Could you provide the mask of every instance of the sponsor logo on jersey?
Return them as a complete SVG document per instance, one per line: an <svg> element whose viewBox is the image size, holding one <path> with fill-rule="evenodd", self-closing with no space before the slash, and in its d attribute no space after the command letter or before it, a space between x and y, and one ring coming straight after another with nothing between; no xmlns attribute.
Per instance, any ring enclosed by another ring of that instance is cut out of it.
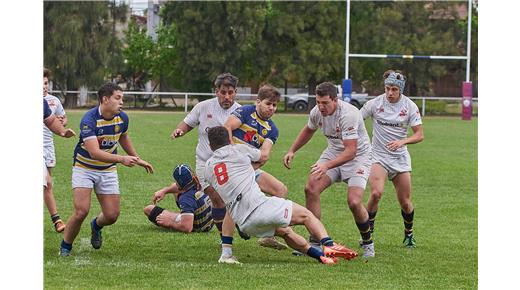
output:
<svg viewBox="0 0 520 290"><path fill-rule="evenodd" d="M378 108L377 110L379 113L384 112L384 108L382 107Z"/></svg>
<svg viewBox="0 0 520 290"><path fill-rule="evenodd" d="M399 114L399 116L406 116L407 114L407 110L406 109L402 109Z"/></svg>
<svg viewBox="0 0 520 290"><path fill-rule="evenodd" d="M364 170L362 169L358 169L356 173L356 174L363 175L364 174Z"/></svg>
<svg viewBox="0 0 520 290"><path fill-rule="evenodd" d="M99 135L103 134L103 129L99 129L98 134L101 134Z"/></svg>
<svg viewBox="0 0 520 290"><path fill-rule="evenodd" d="M114 127L114 131L115 133L119 133L121 129L119 125L115 125Z"/></svg>
<svg viewBox="0 0 520 290"><path fill-rule="evenodd" d="M266 131L268 130L264 128L263 130L262 128L262 135L266 136L265 135L269 132Z"/></svg>
<svg viewBox="0 0 520 290"><path fill-rule="evenodd" d="M340 129L338 125L336 128L336 132L339 133L340 131ZM351 128L353 128L352 126ZM350 128L349 129L350 131Z"/></svg>
<svg viewBox="0 0 520 290"><path fill-rule="evenodd" d="M212 114L207 114L207 118L210 119L212 119Z"/></svg>
<svg viewBox="0 0 520 290"><path fill-rule="evenodd" d="M352 125L350 128L349 126L347 130L350 131L354 130L354 128ZM339 132L339 131L338 130L338 132Z"/></svg>
<svg viewBox="0 0 520 290"><path fill-rule="evenodd" d="M244 135L244 141L247 142L257 142L258 138L256 134L256 131L247 131Z"/></svg>
<svg viewBox="0 0 520 290"><path fill-rule="evenodd" d="M399 123L391 123L383 121L377 120L376 120L378 124L384 126L397 127L401 127L403 126Z"/></svg>

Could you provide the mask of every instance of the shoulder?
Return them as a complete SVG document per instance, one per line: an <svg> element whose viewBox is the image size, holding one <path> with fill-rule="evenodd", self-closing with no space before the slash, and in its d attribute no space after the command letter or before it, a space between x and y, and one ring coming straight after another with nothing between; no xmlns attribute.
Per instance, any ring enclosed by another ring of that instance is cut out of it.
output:
<svg viewBox="0 0 520 290"><path fill-rule="evenodd" d="M98 118L98 108L97 106L89 110L84 114L82 118L82 122L87 121L93 121L95 122Z"/></svg>
<svg viewBox="0 0 520 290"><path fill-rule="evenodd" d="M405 95L402 95L403 98L406 105L407 106L412 108L416 108L417 106L415 102L411 99Z"/></svg>
<svg viewBox="0 0 520 290"><path fill-rule="evenodd" d="M129 119L128 115L123 111L122 110L119 114L120 118L123 119L124 122L127 122Z"/></svg>

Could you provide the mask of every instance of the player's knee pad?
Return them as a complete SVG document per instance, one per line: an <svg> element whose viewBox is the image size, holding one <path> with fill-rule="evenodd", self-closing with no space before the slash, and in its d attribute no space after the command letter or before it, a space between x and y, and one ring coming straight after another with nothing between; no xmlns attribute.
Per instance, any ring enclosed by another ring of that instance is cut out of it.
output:
<svg viewBox="0 0 520 290"><path fill-rule="evenodd" d="M158 206L155 206L151 211L149 215L148 214L148 219L153 223L157 225L156 219L164 210L164 209Z"/></svg>

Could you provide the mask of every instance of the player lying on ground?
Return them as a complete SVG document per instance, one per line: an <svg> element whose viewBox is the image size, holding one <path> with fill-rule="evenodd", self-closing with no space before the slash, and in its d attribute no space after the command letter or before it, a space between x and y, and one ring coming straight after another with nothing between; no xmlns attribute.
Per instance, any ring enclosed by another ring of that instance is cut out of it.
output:
<svg viewBox="0 0 520 290"><path fill-rule="evenodd" d="M208 232L213 226L213 222L211 214L211 203L209 197L200 190L200 184L197 177L193 173L190 167L186 164L176 165L173 171L173 177L175 181L173 184L154 193L153 198L153 204L149 205L144 208L144 212L150 221L159 226L181 232L188 233L193 231L202 232ZM156 205L156 203L162 200L168 192L174 195L176 203L180 210L180 213L166 210Z"/></svg>

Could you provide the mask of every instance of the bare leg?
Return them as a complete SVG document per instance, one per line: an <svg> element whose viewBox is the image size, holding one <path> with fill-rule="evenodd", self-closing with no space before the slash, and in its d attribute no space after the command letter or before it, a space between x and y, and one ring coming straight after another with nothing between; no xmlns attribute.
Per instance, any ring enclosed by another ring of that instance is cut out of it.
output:
<svg viewBox="0 0 520 290"><path fill-rule="evenodd" d="M280 181L270 174L266 172L263 172L256 180L262 192L266 193L272 196L276 196L282 198L287 198L288 192L287 187Z"/></svg>
<svg viewBox="0 0 520 290"><path fill-rule="evenodd" d="M328 236L326 230L320 220L313 215L310 211L297 203L293 202L292 216L290 225L304 225L311 235L319 240L320 240Z"/></svg>
<svg viewBox="0 0 520 290"><path fill-rule="evenodd" d="M378 204L382 196L384 189L385 183L387 176L387 172L379 163L374 163L372 166L369 179L370 189L371 187L371 193L367 204L367 208L368 212L376 212L378 209Z"/></svg>
<svg viewBox="0 0 520 290"><path fill-rule="evenodd" d="M67 222L66 228L64 232L63 240L68 244L72 244L80 230L82 223L87 216L89 212L91 201L91 188L82 188L78 187L73 189L73 201L74 211L72 215Z"/></svg>
<svg viewBox="0 0 520 290"><path fill-rule="evenodd" d="M98 200L101 206L102 212L98 215L96 220L96 224L101 227L108 225L114 224L117 220L120 213L120 194L96 194Z"/></svg>
<svg viewBox="0 0 520 290"><path fill-rule="evenodd" d="M320 196L321 192L331 185L331 179L326 175L324 175L319 179L312 175L310 175L307 182L305 188L306 204L306 208L310 210L316 218L321 219L321 211Z"/></svg>

